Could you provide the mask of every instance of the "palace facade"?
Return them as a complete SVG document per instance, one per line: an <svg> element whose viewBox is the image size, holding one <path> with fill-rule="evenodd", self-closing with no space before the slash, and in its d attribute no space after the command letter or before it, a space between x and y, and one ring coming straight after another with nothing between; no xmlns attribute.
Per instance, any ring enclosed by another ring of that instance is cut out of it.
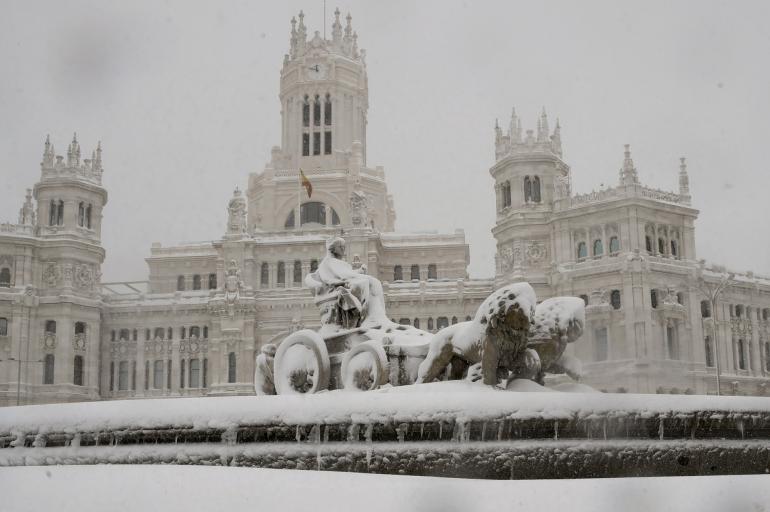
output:
<svg viewBox="0 0 770 512"><path fill-rule="evenodd" d="M359 48L349 14L343 23L337 10L330 39L308 35L302 13L291 24L290 51L284 58L280 81L281 141L262 172L250 174L245 195L237 187L229 201L227 230L219 240L168 247L152 244L147 282L103 283L100 269L106 255L100 237L107 192L103 187L101 146L84 160L76 137L70 142L65 159L46 139L40 179L28 193L17 223L0 224L0 405L108 399L253 394L254 359L263 344L279 342L294 330L319 326L318 310L302 281L324 256L326 241L335 235L345 237L349 262L382 280L392 320L433 332L469 317L496 287L522 280L531 282L541 299L558 295L581 296L587 303L585 336L571 347L584 364L585 383L613 392L716 393L718 364L722 394L770 394L770 279L748 273L739 276L695 258L695 223L698 211L692 207L685 160L678 167L679 191L669 192L643 187L627 146L616 187L581 195L572 193L569 167L562 157L560 125L551 130L544 111L535 130L524 131L514 111L507 132L495 126L495 162L491 168L497 217L492 232L497 242L496 274L488 279L468 279L469 248L462 229L449 234L396 232L396 214L383 167L367 164L368 89L365 52Z"/></svg>

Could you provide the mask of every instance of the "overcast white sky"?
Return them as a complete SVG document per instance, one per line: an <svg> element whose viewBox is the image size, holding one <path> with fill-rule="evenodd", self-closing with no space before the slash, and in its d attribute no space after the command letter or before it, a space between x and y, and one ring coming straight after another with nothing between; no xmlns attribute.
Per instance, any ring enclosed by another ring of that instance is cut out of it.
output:
<svg viewBox="0 0 770 512"><path fill-rule="evenodd" d="M565 156L572 169L575 192L616 184L624 143L630 143L641 181L649 186L677 190L678 156L688 157L694 205L701 210L696 232L697 256L738 269L770 274L767 155L770 132L769 2L589 2L327 1L327 27L335 7L352 14L360 46L367 49L370 95L367 164L385 166L390 190L395 196L398 231L465 229L471 248L471 276L492 276L494 268L494 195L488 170L494 159L493 127L496 116L506 125L513 105L532 129L541 106L561 119ZM150 244L219 239L225 228L227 202L235 185L246 188L248 173L262 169L272 146L280 142L279 70L288 47L291 16L304 8L309 32L323 29L323 1L111 2L82 0L64 2L2 1L0 22L0 220L15 220L26 189L38 179L44 138L48 132L61 155L76 130L85 155L102 139L108 203L103 222L103 243L107 251L103 280L146 280Z"/></svg>

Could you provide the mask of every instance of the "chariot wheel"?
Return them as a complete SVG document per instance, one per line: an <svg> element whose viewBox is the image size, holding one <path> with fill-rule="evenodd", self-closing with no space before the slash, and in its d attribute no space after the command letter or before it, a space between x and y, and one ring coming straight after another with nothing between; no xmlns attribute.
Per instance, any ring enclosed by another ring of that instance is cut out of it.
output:
<svg viewBox="0 0 770 512"><path fill-rule="evenodd" d="M341 370L342 381L344 389L350 391L369 391L387 383L389 379L388 362L384 349L379 342L371 340L357 345L345 354L342 361Z"/></svg>
<svg viewBox="0 0 770 512"><path fill-rule="evenodd" d="M330 375L330 361L326 345L322 337L316 332L306 329L290 334L278 347L274 362L274 381L277 394L302 394L319 392L328 388Z"/></svg>

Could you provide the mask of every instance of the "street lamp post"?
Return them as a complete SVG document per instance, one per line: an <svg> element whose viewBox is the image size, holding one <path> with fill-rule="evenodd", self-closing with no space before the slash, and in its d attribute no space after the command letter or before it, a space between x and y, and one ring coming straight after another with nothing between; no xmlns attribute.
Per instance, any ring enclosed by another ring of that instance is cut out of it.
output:
<svg viewBox="0 0 770 512"><path fill-rule="evenodd" d="M721 370L720 361L719 328L717 314L717 300L734 276L732 272L722 276L720 282L715 285L711 285L706 282L701 274L700 281L699 291L706 297L709 302L714 322L714 342L716 381L716 392L717 396L721 396Z"/></svg>

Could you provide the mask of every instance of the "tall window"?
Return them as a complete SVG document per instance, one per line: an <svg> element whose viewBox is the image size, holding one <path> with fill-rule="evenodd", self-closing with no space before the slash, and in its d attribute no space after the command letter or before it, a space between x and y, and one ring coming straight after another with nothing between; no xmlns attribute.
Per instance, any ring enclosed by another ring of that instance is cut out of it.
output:
<svg viewBox="0 0 770 512"><path fill-rule="evenodd" d="M64 211L64 202L61 200L59 200L57 206L56 224L60 226L63 225Z"/></svg>
<svg viewBox="0 0 770 512"><path fill-rule="evenodd" d="M321 103L319 95L315 95L313 107L313 122L314 126L320 126L321 122Z"/></svg>
<svg viewBox="0 0 770 512"><path fill-rule="evenodd" d="M310 152L310 137L309 133L303 133L302 140L302 155L305 156L309 156Z"/></svg>
<svg viewBox="0 0 770 512"><path fill-rule="evenodd" d="M453 316L451 320L451 324L454 325L458 323L458 318L455 316Z"/></svg>
<svg viewBox="0 0 770 512"><path fill-rule="evenodd" d="M8 322L7 318L0 318L0 336L7 336L8 334Z"/></svg>
<svg viewBox="0 0 770 512"><path fill-rule="evenodd" d="M145 341L149 341L151 338L151 330L148 328L146 328L145 331Z"/></svg>
<svg viewBox="0 0 770 512"><path fill-rule="evenodd" d="M83 356L77 354L74 358L74 362L73 367L74 371L73 378L73 384L79 386L83 386Z"/></svg>
<svg viewBox="0 0 770 512"><path fill-rule="evenodd" d="M165 329L160 327L155 329L154 334L154 339L158 339L163 340L165 337Z"/></svg>
<svg viewBox="0 0 770 512"><path fill-rule="evenodd" d="M403 270L401 265L395 265L394 268L394 281L398 281L403 280Z"/></svg>
<svg viewBox="0 0 770 512"><path fill-rule="evenodd" d="M324 132L324 155L328 155L332 154L332 132L328 130Z"/></svg>
<svg viewBox="0 0 770 512"><path fill-rule="evenodd" d="M673 325L669 325L666 329L667 346L668 358L674 360L678 360L680 356L679 355L679 350L676 327Z"/></svg>
<svg viewBox="0 0 770 512"><path fill-rule="evenodd" d="M586 258L587 256L587 246L585 242L582 241L578 243L577 250L577 258L578 260L582 260Z"/></svg>
<svg viewBox="0 0 770 512"><path fill-rule="evenodd" d="M4 287L8 288L11 284L11 275L9 267L3 267L0 271L0 287Z"/></svg>
<svg viewBox="0 0 770 512"><path fill-rule="evenodd" d="M594 330L594 337L595 359L597 361L604 361L608 359L608 334L607 327L603 327Z"/></svg>
<svg viewBox="0 0 770 512"><path fill-rule="evenodd" d="M612 290L610 297L610 301L613 308L613 309L618 310L621 308L621 295L619 290Z"/></svg>
<svg viewBox="0 0 770 512"><path fill-rule="evenodd" d="M56 332L56 321L51 320L47 320L45 323L45 333L50 334L55 334Z"/></svg>
<svg viewBox="0 0 770 512"><path fill-rule="evenodd" d="M711 309L710 302L707 300L702 300L700 304L702 318L710 318L711 316Z"/></svg>
<svg viewBox="0 0 770 512"><path fill-rule="evenodd" d="M54 384L54 379L55 359L53 354L46 354L44 358L44 369L43 384Z"/></svg>
<svg viewBox="0 0 770 512"><path fill-rule="evenodd" d="M120 361L118 368L118 391L124 391L128 389L128 380L129 372L128 361Z"/></svg>
<svg viewBox="0 0 770 512"><path fill-rule="evenodd" d="M709 367L714 367L714 361L713 344L710 336L705 336L704 342L705 346L705 350L706 366Z"/></svg>
<svg viewBox="0 0 770 512"><path fill-rule="evenodd" d="M510 207L512 202L511 191L511 186L509 181L507 181L502 184L503 208Z"/></svg>
<svg viewBox="0 0 770 512"><path fill-rule="evenodd" d="M447 317L442 316L437 318L437 323L436 325L438 330L442 329L449 326L449 321Z"/></svg>
<svg viewBox="0 0 770 512"><path fill-rule="evenodd" d="M49 204L49 225L51 226L56 225L56 205L55 201L51 200Z"/></svg>
<svg viewBox="0 0 770 512"><path fill-rule="evenodd" d="M115 365L114 361L111 361L110 363L109 384L109 388L110 392L114 391L115 369Z"/></svg>
<svg viewBox="0 0 770 512"><path fill-rule="evenodd" d="M163 360L156 360L153 364L153 389L163 389L163 376L164 364Z"/></svg>
<svg viewBox="0 0 770 512"><path fill-rule="evenodd" d="M657 290L653 289L650 290L651 303L651 307L653 308L657 308L658 306L658 301Z"/></svg>
<svg viewBox="0 0 770 512"><path fill-rule="evenodd" d="M659 255L664 255L665 253L665 241L663 238L659 238L658 241L658 251Z"/></svg>
<svg viewBox="0 0 770 512"><path fill-rule="evenodd" d="M126 328L124 328L119 330L119 340L122 341L128 341L130 338L130 330Z"/></svg>
<svg viewBox="0 0 770 512"><path fill-rule="evenodd" d="M137 388L136 376L137 374L137 362L132 360L131 365L131 377L130 375L131 383L131 390L135 391Z"/></svg>
<svg viewBox="0 0 770 512"><path fill-rule="evenodd" d="M770 372L770 342L765 342L764 346L765 350L765 371Z"/></svg>
<svg viewBox="0 0 770 512"><path fill-rule="evenodd" d="M743 339L739 339L737 343L738 359L738 366L740 370L747 370L745 343Z"/></svg>
<svg viewBox="0 0 770 512"><path fill-rule="evenodd" d="M167 381L166 383L167 389L171 389L172 385L172 360L169 359L167 362L167 371L166 375L167 377Z"/></svg>
<svg viewBox="0 0 770 512"><path fill-rule="evenodd" d="M420 327L420 322L419 318L414 318L413 323L413 325L414 327L419 329Z"/></svg>
<svg viewBox="0 0 770 512"><path fill-rule="evenodd" d="M269 285L269 267L267 262L263 262L261 265L260 276L260 286L263 288L267 288Z"/></svg>
<svg viewBox="0 0 770 512"><path fill-rule="evenodd" d="M144 388L145 390L149 390L150 382L150 361L145 361L145 373Z"/></svg>
<svg viewBox="0 0 770 512"><path fill-rule="evenodd" d="M319 132L314 132L313 135L313 155L320 155L321 151L321 133Z"/></svg>
<svg viewBox="0 0 770 512"><path fill-rule="evenodd" d="M285 264L283 261L279 261L277 267L277 287L284 287L286 280Z"/></svg>
<svg viewBox="0 0 770 512"><path fill-rule="evenodd" d="M419 280L420 278L420 272L419 265L412 265L411 268L410 272L411 276L410 275L411 280Z"/></svg>
<svg viewBox="0 0 770 512"><path fill-rule="evenodd" d="M437 279L437 268L436 264L429 264L428 267L428 279Z"/></svg>
<svg viewBox="0 0 770 512"><path fill-rule="evenodd" d="M610 239L610 243L609 248L611 256L612 255L616 255L620 250L619 238L616 236L612 236Z"/></svg>
<svg viewBox="0 0 770 512"><path fill-rule="evenodd" d="M318 260L314 259L312 259L310 265L310 271L313 272L317 271L318 267Z"/></svg>
<svg viewBox="0 0 770 512"><path fill-rule="evenodd" d="M228 383L236 383L236 356L235 352L230 352L228 355Z"/></svg>
<svg viewBox="0 0 770 512"><path fill-rule="evenodd" d="M210 273L208 277L208 287L210 290L218 288L217 287L217 274L215 273Z"/></svg>
<svg viewBox="0 0 770 512"><path fill-rule="evenodd" d="M308 202L301 205L301 224L314 223L325 225L326 223L326 207L324 203L318 202Z"/></svg>
<svg viewBox="0 0 770 512"><path fill-rule="evenodd" d="M200 359L191 359L189 367L189 388L200 388Z"/></svg>
<svg viewBox="0 0 770 512"><path fill-rule="evenodd" d="M177 291L184 291L185 289L185 279L183 275L179 275L177 279Z"/></svg>
<svg viewBox="0 0 770 512"><path fill-rule="evenodd" d="M645 237L645 247L646 251L650 254L652 254L653 250L652 238L648 235L646 236Z"/></svg>
<svg viewBox="0 0 770 512"><path fill-rule="evenodd" d="M672 240L670 241L671 251L671 255L675 257L678 257L678 245L676 240Z"/></svg>
<svg viewBox="0 0 770 512"><path fill-rule="evenodd" d="M525 202L530 202L532 199L532 184L531 180L529 176L525 176L524 181L524 192Z"/></svg>
<svg viewBox="0 0 770 512"><path fill-rule="evenodd" d="M532 183L532 200L537 203L541 202L541 193L540 180L538 176L534 176Z"/></svg>
<svg viewBox="0 0 770 512"><path fill-rule="evenodd" d="M194 326L190 327L190 337L200 338L200 327L198 326Z"/></svg>
<svg viewBox="0 0 770 512"><path fill-rule="evenodd" d="M431 331L434 329L434 321L432 317L429 317L427 321L427 328L430 332Z"/></svg>
<svg viewBox="0 0 770 512"><path fill-rule="evenodd" d="M180 362L180 389L186 388L185 387L185 361L183 358Z"/></svg>
<svg viewBox="0 0 770 512"><path fill-rule="evenodd" d="M293 267L293 282L295 286L300 286L302 282L302 275L301 260L295 260Z"/></svg>
<svg viewBox="0 0 770 512"><path fill-rule="evenodd" d="M208 339L208 326L204 326L203 329L203 337L204 339Z"/></svg>
<svg viewBox="0 0 770 512"><path fill-rule="evenodd" d="M303 127L309 127L310 123L310 110L309 99L307 95L304 96L302 111L302 123Z"/></svg>
<svg viewBox="0 0 770 512"><path fill-rule="evenodd" d="M207 385L207 371L208 369L207 358L203 358L202 376L202 380L201 387L206 389Z"/></svg>
<svg viewBox="0 0 770 512"><path fill-rule="evenodd" d="M324 124L327 126L331 126L332 122L332 104L330 94L327 93L325 97L324 110Z"/></svg>
<svg viewBox="0 0 770 512"><path fill-rule="evenodd" d="M83 202L78 203L78 226L82 226L81 227L85 226L85 206Z"/></svg>
<svg viewBox="0 0 770 512"><path fill-rule="evenodd" d="M284 227L288 229L289 228L294 228L295 226L295 211L291 210L288 215L286 219Z"/></svg>
<svg viewBox="0 0 770 512"><path fill-rule="evenodd" d="M132 341L137 341L138 339L138 333L137 329L133 329L132 332Z"/></svg>
<svg viewBox="0 0 770 512"><path fill-rule="evenodd" d="M91 229L92 225L91 219L92 215L92 205L89 204L86 208L85 211L85 226L86 228Z"/></svg>
<svg viewBox="0 0 770 512"><path fill-rule="evenodd" d="M603 244L601 239L595 239L593 243L593 256L601 256L603 253Z"/></svg>
<svg viewBox="0 0 770 512"><path fill-rule="evenodd" d="M197 274L193 276L193 290L200 290L201 288L201 276Z"/></svg>

